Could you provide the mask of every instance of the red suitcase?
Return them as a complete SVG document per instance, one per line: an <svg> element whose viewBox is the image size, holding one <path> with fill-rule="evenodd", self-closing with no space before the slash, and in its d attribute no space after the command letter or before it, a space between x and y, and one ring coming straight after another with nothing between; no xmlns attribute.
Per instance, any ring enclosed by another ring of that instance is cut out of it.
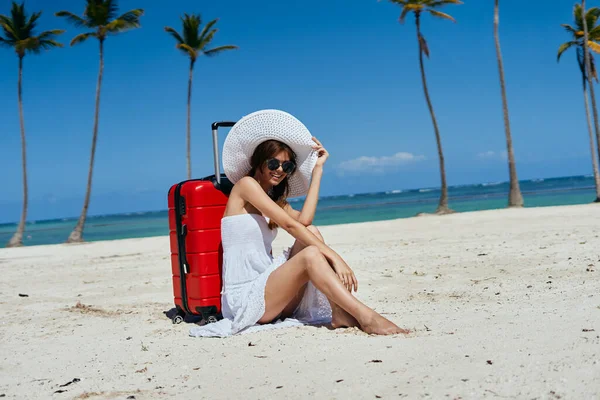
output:
<svg viewBox="0 0 600 400"><path fill-rule="evenodd" d="M221 318L222 253L220 224L232 185L224 174L220 174L217 133L219 127L231 127L235 122L216 122L212 124L215 163L215 174L201 179L194 179L181 182L172 186L168 193L168 210L170 245L174 301L177 312L172 319L173 323L181 323L187 314L200 315L207 322L214 322Z"/></svg>

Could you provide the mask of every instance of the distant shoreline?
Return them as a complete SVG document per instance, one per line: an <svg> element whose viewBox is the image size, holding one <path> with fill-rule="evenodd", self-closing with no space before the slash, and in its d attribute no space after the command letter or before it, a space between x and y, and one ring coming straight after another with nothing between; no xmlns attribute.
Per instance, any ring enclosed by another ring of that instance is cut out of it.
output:
<svg viewBox="0 0 600 400"><path fill-rule="evenodd" d="M431 188L399 190L321 197L313 223L320 226L399 219L435 213L439 198L439 190ZM139 211L115 214L92 215L88 216L83 239L88 242L107 240L163 236L169 234L168 210ZM526 209L554 206L591 204L595 198L593 178L580 176L562 178L540 179L521 182L521 189L524 194ZM458 213L486 210L501 210L507 207L508 183L484 183L484 184L453 186L449 189L450 207ZM24 246L64 243L78 218L62 218L30 222L26 225L23 240ZM0 247L5 247L16 228L14 224L0 224ZM301 209L304 199L295 199L291 203L295 209Z"/></svg>
<svg viewBox="0 0 600 400"><path fill-rule="evenodd" d="M508 195L508 180L499 182L486 182L449 186L449 198L450 202L456 201L492 198L498 198ZM415 200L395 201L378 203L378 205L428 204L438 200L436 193L440 191L440 187L424 187L422 188L398 189L385 191L341 194L320 197L320 201L347 198L357 198L381 195L391 196L404 194L429 193L434 197ZM577 187L537 190L522 189L522 194L526 196L553 193L584 191L594 189L592 175L575 175L562 177L538 178L520 181L520 184L549 182L570 179L590 180L591 184ZM103 214L88 214L88 219L115 217L134 217L138 215L158 214L168 212L167 208L159 210L131 211ZM502 185L507 185L507 191L483 193L470 195L457 195L452 193L467 188L486 188L490 189L502 187ZM27 227L37 224L60 222L76 221L80 216L71 216L46 219L32 220L27 221ZM362 206L321 206L320 210L352 208L365 208ZM0 229L17 225L18 221L12 222L0 222ZM290 199L291 204L304 202L303 198ZM367 205L367 207L376 205ZM525 207L528 207L526 202Z"/></svg>
<svg viewBox="0 0 600 400"><path fill-rule="evenodd" d="M437 216L433 213L429 213L425 212L405 217L401 217L385 219L362 221L342 222L330 224L324 224L319 226L338 227L341 225L349 225L390 222L397 220L422 218L428 216L443 218L448 215L469 214L477 215L481 214L506 211L523 210L534 212L544 209L549 211L552 209L563 209L593 207L595 203L590 202L583 204L572 204L548 206L537 206L518 208L516 209L507 207L499 208L463 211L456 212L452 214ZM168 230L165 233L142 236L103 239L97 240L85 240L84 243L109 242L113 241L130 240L150 238L163 237L168 239L169 235ZM42 246L52 246L66 244L63 242L57 243L27 244L23 246L28 248ZM116 223L112 224L96 225L90 223L90 227L129 225L134 225L131 223ZM44 229L35 231L27 230L26 232L32 233L44 231ZM0 251L6 247L0 242ZM55 228L45 229L45 231L58 230ZM600 212L600 202L596 207Z"/></svg>

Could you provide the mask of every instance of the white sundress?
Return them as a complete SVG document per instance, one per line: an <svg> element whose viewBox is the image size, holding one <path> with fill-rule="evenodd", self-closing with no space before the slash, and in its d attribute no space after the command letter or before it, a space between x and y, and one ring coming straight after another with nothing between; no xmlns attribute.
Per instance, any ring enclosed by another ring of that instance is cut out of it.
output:
<svg viewBox="0 0 600 400"><path fill-rule="evenodd" d="M265 311L264 291L269 275L289 259L289 248L275 260L272 255L272 243L277 234L277 229L271 230L268 226L268 219L260 215L251 213L225 217L221 221L221 232L223 251L223 286L221 294L223 319L217 322L191 328L189 336L200 337L224 337L239 333L247 333L270 328L327 323L331 322L331 307L326 297L309 282L302 300L294 312L292 318L270 324L258 325L258 321L263 315Z"/></svg>

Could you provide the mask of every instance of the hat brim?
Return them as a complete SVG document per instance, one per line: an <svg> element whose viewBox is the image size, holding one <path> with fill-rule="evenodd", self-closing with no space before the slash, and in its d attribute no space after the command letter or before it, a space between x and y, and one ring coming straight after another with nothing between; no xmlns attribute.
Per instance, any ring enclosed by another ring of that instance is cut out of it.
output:
<svg viewBox="0 0 600 400"><path fill-rule="evenodd" d="M313 169L316 163L317 155L312 148L315 144L309 131L304 124L290 114L280 110L260 110L243 117L232 127L224 143L222 160L225 174L231 182L235 183L248 174L251 168L250 161L252 155L259 144L267 140L278 140L288 145L295 152L297 168L288 179L290 191L288 197L296 197L306 195L309 187Z"/></svg>

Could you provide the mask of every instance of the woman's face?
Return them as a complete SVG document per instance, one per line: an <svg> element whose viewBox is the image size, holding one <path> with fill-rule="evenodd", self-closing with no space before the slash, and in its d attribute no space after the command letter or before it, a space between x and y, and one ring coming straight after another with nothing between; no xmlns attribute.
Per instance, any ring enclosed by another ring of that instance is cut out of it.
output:
<svg viewBox="0 0 600 400"><path fill-rule="evenodd" d="M268 181L269 184L273 186L280 184L287 174L283 170L282 163L291 159L286 151L282 151L272 157L268 159L275 159L279 161L279 167L275 170L270 170L267 165L267 162L264 163L261 170L262 174L262 181L264 182Z"/></svg>

